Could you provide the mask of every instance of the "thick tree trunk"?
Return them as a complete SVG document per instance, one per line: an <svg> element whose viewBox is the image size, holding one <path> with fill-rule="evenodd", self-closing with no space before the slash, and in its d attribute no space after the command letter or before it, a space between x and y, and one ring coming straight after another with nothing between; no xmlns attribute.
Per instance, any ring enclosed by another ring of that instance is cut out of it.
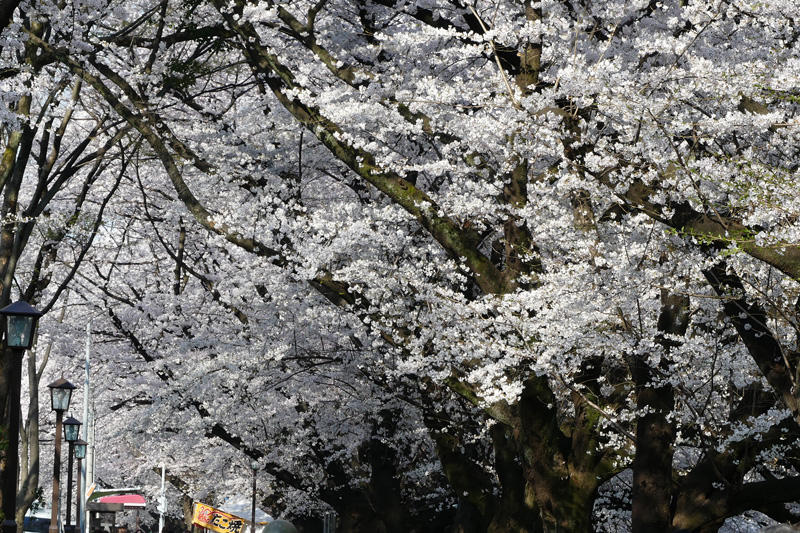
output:
<svg viewBox="0 0 800 533"><path fill-rule="evenodd" d="M391 441L396 433L396 424L400 414L394 410L385 409L380 412L380 419L373 431L373 436L365 445L360 453L362 461L370 465L371 471L370 481L364 492L370 508L376 516L377 520L383 524L383 531L390 533L405 533L413 520L409 513L412 506L404 503L401 492L400 480L396 466L397 462L396 451L381 439L385 438Z"/></svg>
<svg viewBox="0 0 800 533"><path fill-rule="evenodd" d="M490 533L521 532L539 533L543 532L539 511L531 488L526 485L523 471L515 443L511 439L513 432L503 424L495 424L491 430L495 459L495 467L500 485L500 495L493 518L486 531Z"/></svg>
<svg viewBox="0 0 800 533"><path fill-rule="evenodd" d="M607 466L604 456L597 448L595 425L597 420L577 397L573 398L576 411L575 419L570 421L570 435L565 434L559 427L555 409L555 399L544 378L533 378L527 381L519 406L521 425L519 434L525 467L525 473L528 489L532 491L541 516L543 531L589 532L593 531L591 516L597 488L607 474Z"/></svg>
<svg viewBox="0 0 800 533"><path fill-rule="evenodd" d="M672 465L675 428L668 418L674 407L674 393L671 384L654 386L652 382L656 377L648 363L637 357L633 363L631 374L636 385L637 399L637 410L645 413L637 420L636 437L636 453L633 464L632 509L632 533L665 533L671 531L672 515L671 508L673 489ZM661 295L661 311L658 322L660 343L667 353L676 344L661 334L684 335L688 325L688 298L670 294L664 290ZM659 366L662 370L669 371L666 355Z"/></svg>
<svg viewBox="0 0 800 533"><path fill-rule="evenodd" d="M649 411L637 421L636 438L636 454L633 465L632 508L632 533L659 532L669 532L671 527L672 462L675 433L674 427L667 418L674 405L673 392L671 387L648 388L640 391L637 398L637 408Z"/></svg>
<svg viewBox="0 0 800 533"><path fill-rule="evenodd" d="M0 230L0 308L10 303L11 283L19 252L15 248L16 222L18 194L22 177L22 171L15 160L20 146L16 145L7 166L4 161L2 172L3 188L2 216L7 219ZM2 425L0 429L0 439L4 451L0 463L3 480L12 475L16 486L17 468L13 467L14 472L9 472L7 467L8 455L9 431L11 420L11 408L19 409L19 406L9 406L9 400L13 377L13 360L16 356L11 349L6 349L0 364L0 412L2 416ZM33 135L26 126L18 144L29 146ZM16 491L12 494L8 494L7 484L3 483L3 489L0 493L0 506L8 497L16 501ZM24 97L20 102L18 107L24 113L29 110L30 98ZM14 519L14 516L3 516L4 519Z"/></svg>
<svg viewBox="0 0 800 533"><path fill-rule="evenodd" d="M597 486L594 476L584 472L576 472L573 477L562 480L544 479L540 477L532 483L534 491L542 506L541 525L528 531L542 531L546 533L560 532L589 533L593 532L592 519L592 512Z"/></svg>

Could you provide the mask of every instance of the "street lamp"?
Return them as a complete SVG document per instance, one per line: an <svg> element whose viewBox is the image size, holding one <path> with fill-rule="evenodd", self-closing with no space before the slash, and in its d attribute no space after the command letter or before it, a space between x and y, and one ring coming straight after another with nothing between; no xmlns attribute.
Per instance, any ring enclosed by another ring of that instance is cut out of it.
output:
<svg viewBox="0 0 800 533"><path fill-rule="evenodd" d="M72 473L74 448L74 444L78 439L81 422L71 416L63 421L64 431L64 437L69 446L68 457L68 471L66 517L66 527L68 533L72 533L71 517Z"/></svg>
<svg viewBox="0 0 800 533"><path fill-rule="evenodd" d="M88 442L78 439L73 443L74 455L77 460L76 475L77 475L76 500L76 522L80 523L80 519L83 501L81 482L81 462L86 456ZM67 505L69 509L70 502L68 499Z"/></svg>
<svg viewBox="0 0 800 533"><path fill-rule="evenodd" d="M0 315L5 316L4 325L6 345L10 352L10 379L8 395L9 409L8 443L6 455L6 462L2 482L2 510L5 518L1 525L3 533L16 533L16 504L17 488L20 412L21 360L25 350L30 348L38 320L42 313L24 301L18 301L0 309Z"/></svg>
<svg viewBox="0 0 800 533"><path fill-rule="evenodd" d="M256 492L257 474L259 465L257 460L253 460L250 465L253 474L252 485L252 495L251 518L251 533L255 533L256 523L255 519L256 507Z"/></svg>
<svg viewBox="0 0 800 533"><path fill-rule="evenodd" d="M30 348L32 344L36 327L38 320L42 313L26 302L21 300L0 309L0 315L6 316L5 324L7 343L9 347L25 350Z"/></svg>
<svg viewBox="0 0 800 533"><path fill-rule="evenodd" d="M59 533L58 522L59 487L61 462L60 461L62 424L63 413L68 409L72 393L75 388L75 386L62 377L58 380L48 385L51 396L51 407L56 413L56 427L54 443L53 482L51 520L49 528L49 533Z"/></svg>

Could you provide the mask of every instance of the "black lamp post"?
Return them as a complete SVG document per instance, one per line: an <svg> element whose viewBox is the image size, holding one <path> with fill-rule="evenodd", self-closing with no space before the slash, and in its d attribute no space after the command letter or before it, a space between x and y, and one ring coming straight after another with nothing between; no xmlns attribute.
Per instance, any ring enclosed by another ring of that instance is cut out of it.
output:
<svg viewBox="0 0 800 533"><path fill-rule="evenodd" d="M59 489L60 473L61 466L60 462L62 423L63 412L68 409L72 392L76 387L62 377L58 380L48 385L51 395L51 407L56 413L56 427L54 443L53 480L51 522L49 528L49 533L59 533L58 520Z"/></svg>
<svg viewBox="0 0 800 533"><path fill-rule="evenodd" d="M67 442L69 447L68 454L68 469L66 517L66 527L67 533L72 533L71 517L72 473L74 448L74 444L78 439L81 422L72 417L68 417L63 423L64 429L64 437Z"/></svg>
<svg viewBox="0 0 800 533"><path fill-rule="evenodd" d="M8 441L5 468L3 472L2 487L2 510L5 518L2 523L2 533L16 533L16 502L17 490L20 411L21 361L24 351L31 347L37 323L42 313L24 301L18 301L0 309L0 315L4 316L5 341L11 360L9 376L8 409L9 414Z"/></svg>
<svg viewBox="0 0 800 533"><path fill-rule="evenodd" d="M79 438L73 443L74 455L77 460L76 475L77 478L76 483L76 520L77 524L80 524L80 518L82 509L83 501L81 482L81 461L86 457L87 445L88 443ZM71 503L68 499L67 505L69 509Z"/></svg>
<svg viewBox="0 0 800 533"><path fill-rule="evenodd" d="M251 533L255 533L256 523L255 519L256 509L256 492L257 474L259 466L258 462L255 460L253 460L250 465L253 474L252 485L252 494L251 517Z"/></svg>

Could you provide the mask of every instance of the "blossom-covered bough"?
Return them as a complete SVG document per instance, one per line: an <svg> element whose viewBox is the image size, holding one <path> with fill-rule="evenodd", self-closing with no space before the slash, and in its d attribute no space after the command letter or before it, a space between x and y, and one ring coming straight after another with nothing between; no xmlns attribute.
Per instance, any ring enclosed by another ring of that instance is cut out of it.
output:
<svg viewBox="0 0 800 533"><path fill-rule="evenodd" d="M201 431L256 459L282 484L336 509L346 530L400 530L409 519L454 522L464 531L610 530L714 530L729 518L758 510L776 520L791 520L789 503L798 499L797 282L800 277L798 212L798 8L790 2L393 1L200 1L30 5L25 12L47 14L48 35L25 25L10 27L59 68L79 78L146 143L125 196L139 203L115 210L141 238L106 277L86 273L86 299L100 298L114 327L179 398L180 412L199 415ZM271 417L241 413L242 402L268 403ZM202 302L216 307L224 318L205 318ZM248 376L254 386L233 386L230 375ZM206 362L186 369L186 353ZM314 463L305 477L296 469ZM151 265L175 264L174 272Z"/></svg>
<svg viewBox="0 0 800 533"><path fill-rule="evenodd" d="M0 27L4 30L0 39L0 95L0 181L2 224L0 231L0 305L23 299L45 313L52 311L43 321L45 331L39 330L37 343L25 362L21 388L35 398L20 407L24 413L20 429L17 495L1 494L17 501L15 518L21 523L27 508L40 494L40 428L37 394L54 343L48 331L52 319L62 317L68 288L91 247L106 210L120 183L128 165L128 155L138 149L137 142L130 142L128 135L131 130L124 122L98 108L93 116L82 116L80 111L84 85L79 79L61 77L54 71L41 71L54 58L42 56L40 49L19 35L19 1L0 3ZM5 436L9 423L8 393L13 374L10 354L4 354L0 368L0 396L4 415L0 424ZM47 28L38 21L27 21L27 30L42 36Z"/></svg>

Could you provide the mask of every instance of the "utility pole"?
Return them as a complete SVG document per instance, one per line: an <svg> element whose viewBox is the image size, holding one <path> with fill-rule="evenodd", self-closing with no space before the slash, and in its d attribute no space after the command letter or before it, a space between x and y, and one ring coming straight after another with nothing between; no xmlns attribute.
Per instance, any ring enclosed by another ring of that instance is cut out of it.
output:
<svg viewBox="0 0 800 533"><path fill-rule="evenodd" d="M78 520L79 522L79 533L85 533L87 521L87 514L84 495L94 481L94 418L93 413L90 413L90 398L91 394L90 381L90 355L92 346L91 327L91 321L87 323L86 332L85 357L85 369L83 393L83 420L84 422L82 439L87 442L87 448L86 459L81 466L80 476L84 494L78 494L79 504Z"/></svg>
<svg viewBox="0 0 800 533"><path fill-rule="evenodd" d="M165 486L165 466L162 462L161 467L161 489L160 494L158 500L158 504L157 509L159 512L159 522L158 533L162 533L163 529L164 521L164 515L167 511L166 489Z"/></svg>

